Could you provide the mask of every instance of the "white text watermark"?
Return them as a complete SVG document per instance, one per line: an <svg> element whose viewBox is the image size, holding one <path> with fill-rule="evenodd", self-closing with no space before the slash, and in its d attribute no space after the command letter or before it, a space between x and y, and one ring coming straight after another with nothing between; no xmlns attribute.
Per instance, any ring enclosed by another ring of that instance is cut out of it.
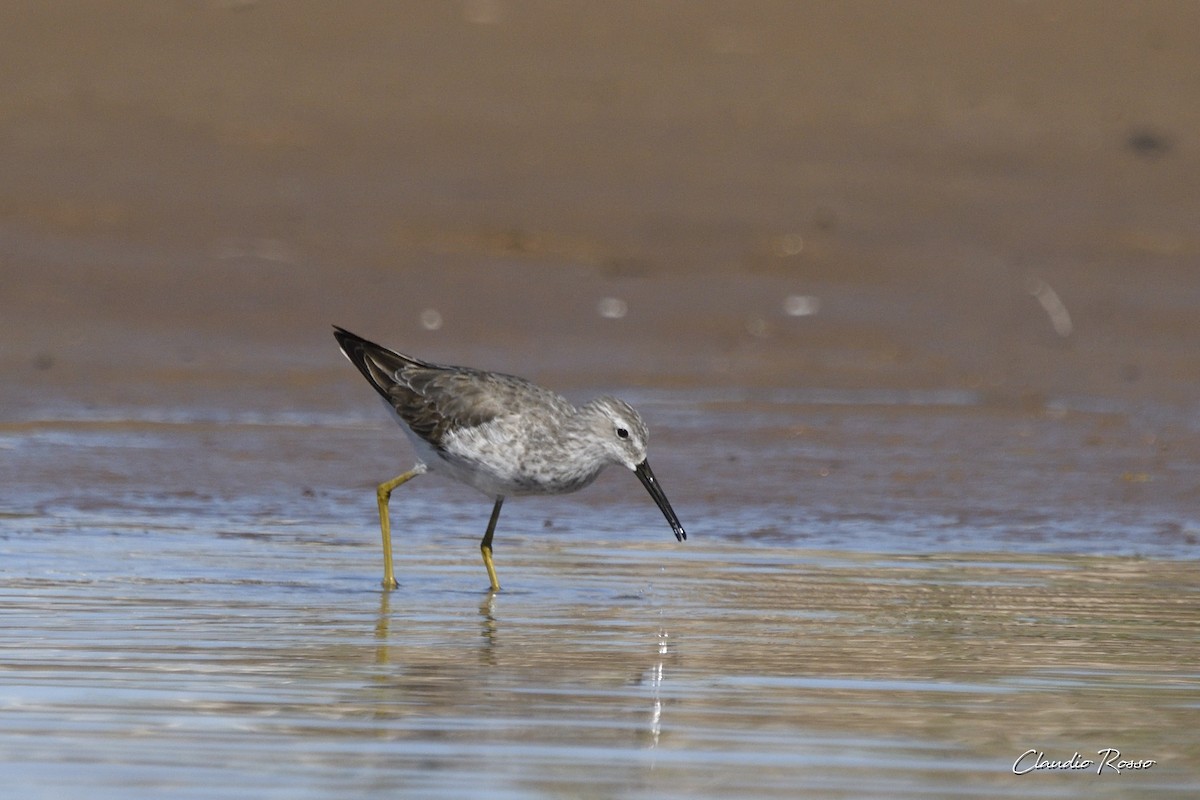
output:
<svg viewBox="0 0 1200 800"><path fill-rule="evenodd" d="M1111 774L1119 775L1127 771L1148 770L1158 763L1153 759L1132 759L1123 758L1120 751L1114 748L1105 748L1097 751L1097 759L1085 758L1077 751L1067 760L1046 759L1044 752L1032 749L1026 751L1019 756L1013 764L1012 770L1014 774L1021 775L1037 771L1075 771L1094 770L1096 775Z"/></svg>

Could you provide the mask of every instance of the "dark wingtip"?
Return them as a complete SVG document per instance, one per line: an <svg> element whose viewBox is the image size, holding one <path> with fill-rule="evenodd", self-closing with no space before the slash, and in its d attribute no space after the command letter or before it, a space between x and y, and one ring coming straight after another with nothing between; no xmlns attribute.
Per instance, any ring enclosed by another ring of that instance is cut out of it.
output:
<svg viewBox="0 0 1200 800"><path fill-rule="evenodd" d="M365 343L366 341L359 336L337 325L332 325L335 338L344 351L350 346L355 343Z"/></svg>
<svg viewBox="0 0 1200 800"><path fill-rule="evenodd" d="M387 389L381 382L370 356L370 351L383 352L390 352L385 349L339 326L334 325L334 335L342 352L363 376L376 390L383 397L388 398Z"/></svg>

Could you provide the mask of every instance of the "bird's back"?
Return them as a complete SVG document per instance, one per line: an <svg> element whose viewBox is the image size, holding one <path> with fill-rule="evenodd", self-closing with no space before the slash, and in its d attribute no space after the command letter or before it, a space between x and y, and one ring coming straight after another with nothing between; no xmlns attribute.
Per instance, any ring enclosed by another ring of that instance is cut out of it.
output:
<svg viewBox="0 0 1200 800"><path fill-rule="evenodd" d="M562 417L575 413L574 407L559 395L520 377L470 368L432 364L385 348L335 326L335 335L344 353L412 432L436 451L442 452L453 435L488 425L503 417L531 412Z"/></svg>

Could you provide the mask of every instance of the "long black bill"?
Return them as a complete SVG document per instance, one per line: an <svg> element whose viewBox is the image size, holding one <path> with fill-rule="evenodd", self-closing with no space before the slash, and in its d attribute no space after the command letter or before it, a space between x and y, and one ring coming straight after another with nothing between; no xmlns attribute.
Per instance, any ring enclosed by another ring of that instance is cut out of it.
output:
<svg viewBox="0 0 1200 800"><path fill-rule="evenodd" d="M648 462L644 460L634 469L635 473L663 513L672 528L677 540L681 541L687 538L686 533L679 521L651 469Z"/></svg>

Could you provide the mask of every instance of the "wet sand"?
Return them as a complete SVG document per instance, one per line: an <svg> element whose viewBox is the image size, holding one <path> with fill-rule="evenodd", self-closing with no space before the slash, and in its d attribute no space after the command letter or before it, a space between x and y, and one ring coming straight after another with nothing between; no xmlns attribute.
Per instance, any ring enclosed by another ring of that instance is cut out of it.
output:
<svg viewBox="0 0 1200 800"><path fill-rule="evenodd" d="M30 797L395 796L777 796L1186 797L1200 786L1195 623L1200 577L1199 313L1200 58L1192 42L1200 7L1187 3L841 4L823 9L774 4L353 4L213 2L0 8L0 323L0 756L7 785ZM489 601L477 547L489 504L466 490L423 479L397 494L399 591L381 594L373 484L408 466L411 453L329 335L331 322L426 358L517 372L581 398L612 391L638 405L652 428L651 460L691 538L678 546L636 480L613 472L583 494L511 502L495 543L504 593ZM1014 776L1012 763L1030 747L1060 760L1110 747L1156 765L1117 776L1049 770Z"/></svg>

